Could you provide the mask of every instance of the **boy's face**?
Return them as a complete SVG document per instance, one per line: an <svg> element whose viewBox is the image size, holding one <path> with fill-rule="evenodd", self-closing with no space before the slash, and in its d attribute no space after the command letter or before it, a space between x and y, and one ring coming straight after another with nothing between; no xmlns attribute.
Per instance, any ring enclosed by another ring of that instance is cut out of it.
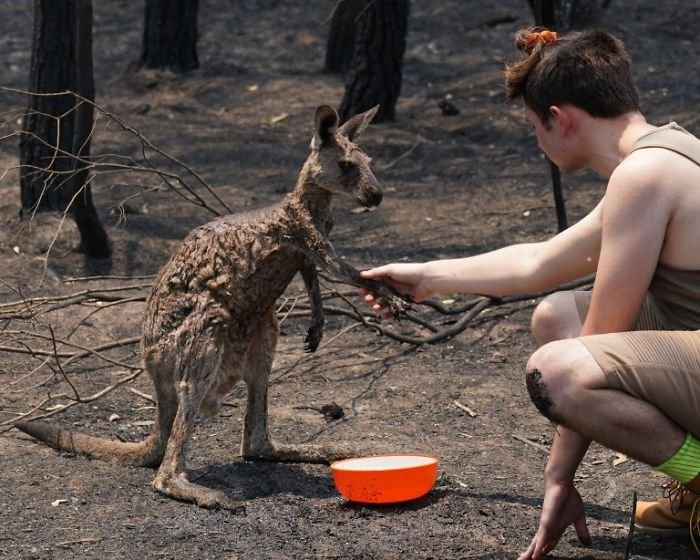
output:
<svg viewBox="0 0 700 560"><path fill-rule="evenodd" d="M525 107L525 117L527 122L531 125L535 132L539 147L549 159L558 164L554 157L555 149L555 141L553 127L551 121L545 124L533 110L526 106Z"/></svg>
<svg viewBox="0 0 700 560"><path fill-rule="evenodd" d="M537 114L525 105L525 118L535 131L539 147L551 161L555 164L565 173L571 173L582 169L585 165L577 154L575 139L571 132L571 127L565 124L569 118L562 108L553 108L554 112L545 124Z"/></svg>

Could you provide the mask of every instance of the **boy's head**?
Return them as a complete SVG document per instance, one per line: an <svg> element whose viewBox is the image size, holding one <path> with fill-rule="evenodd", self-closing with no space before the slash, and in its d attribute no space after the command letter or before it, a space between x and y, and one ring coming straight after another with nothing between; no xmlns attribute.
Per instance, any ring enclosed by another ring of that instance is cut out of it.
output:
<svg viewBox="0 0 700 560"><path fill-rule="evenodd" d="M604 31L592 30L572 33L558 38L556 33L540 27L521 30L516 35L516 47L524 54L506 67L506 97L510 100L522 97L526 105L532 109L545 124L549 121L549 108L554 105L572 105L584 110L592 116L606 118L615 117L628 112L639 110L639 97L631 75L631 61L621 41Z"/></svg>

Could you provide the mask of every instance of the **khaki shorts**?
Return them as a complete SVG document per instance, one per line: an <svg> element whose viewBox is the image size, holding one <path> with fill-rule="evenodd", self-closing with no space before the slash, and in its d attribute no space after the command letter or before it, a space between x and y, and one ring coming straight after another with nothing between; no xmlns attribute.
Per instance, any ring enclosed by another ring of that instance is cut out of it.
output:
<svg viewBox="0 0 700 560"><path fill-rule="evenodd" d="M680 426L700 438L700 331L683 331L665 330L653 312L653 306L646 301L635 331L582 337L578 339L584 344L603 371L611 388L622 391L654 405ZM579 313L584 319L591 292L574 292Z"/></svg>

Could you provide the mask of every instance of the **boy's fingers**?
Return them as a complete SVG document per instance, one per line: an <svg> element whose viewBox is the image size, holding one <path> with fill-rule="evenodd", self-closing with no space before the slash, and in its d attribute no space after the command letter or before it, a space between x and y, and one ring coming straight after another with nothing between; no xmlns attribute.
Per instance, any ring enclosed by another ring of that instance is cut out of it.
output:
<svg viewBox="0 0 700 560"><path fill-rule="evenodd" d="M592 541L585 517L581 516L580 518L575 521L574 526L579 539L582 544L586 546L591 546Z"/></svg>
<svg viewBox="0 0 700 560"><path fill-rule="evenodd" d="M518 560L530 560L532 557L533 552L535 547L536 541L533 539L530 544L526 551L524 552L519 556L518 555Z"/></svg>
<svg viewBox="0 0 700 560"><path fill-rule="evenodd" d="M376 268L375 268L363 271L360 272L360 276L363 278L376 278L380 277L384 275L383 271L383 267L378 267Z"/></svg>

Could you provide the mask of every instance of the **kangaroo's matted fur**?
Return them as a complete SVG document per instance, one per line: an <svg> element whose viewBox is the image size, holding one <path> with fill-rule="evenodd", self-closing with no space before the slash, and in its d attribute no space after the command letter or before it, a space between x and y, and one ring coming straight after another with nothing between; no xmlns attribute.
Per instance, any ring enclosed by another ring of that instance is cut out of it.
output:
<svg viewBox="0 0 700 560"><path fill-rule="evenodd" d="M113 441L79 434L43 422L19 421L14 426L56 448L124 464L159 467L153 485L162 494L206 507L236 507L241 505L222 492L188 481L185 470L186 450L198 413L208 416L216 414L226 393L241 379L247 384L248 394L242 441L242 456L247 459L311 462L327 462L344 455L321 446L276 444L270 440L267 423L267 386L278 335L274 305L296 273L302 274L312 307L312 320L305 342L307 351L315 351L321 339L324 318L316 267L323 268L350 284L368 286L386 300L394 313L402 312L404 301L382 284L360 280L358 271L339 260L327 238L332 226L331 199L334 193L353 194L360 205L367 207L379 205L383 195L370 168L370 159L354 142L374 117L377 107L354 117L339 128L337 112L327 105L317 108L311 150L292 192L279 204L256 211L223 216L193 230L161 270L147 303L143 324L142 347L144 366L153 381L158 404L154 430L142 443Z"/></svg>

